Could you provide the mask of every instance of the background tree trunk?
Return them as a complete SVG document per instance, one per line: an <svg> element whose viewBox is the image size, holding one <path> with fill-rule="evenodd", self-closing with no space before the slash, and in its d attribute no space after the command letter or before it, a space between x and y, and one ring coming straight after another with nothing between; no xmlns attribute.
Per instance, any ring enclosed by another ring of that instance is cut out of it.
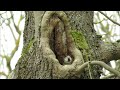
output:
<svg viewBox="0 0 120 90"><path fill-rule="evenodd" d="M100 78L100 74L101 74L100 70L102 69L100 66L96 65L92 65L88 68L85 68L81 75L79 73L77 74L75 73L70 75L67 70L62 71L64 72L58 70L57 75L55 75L53 75L57 73L53 71L56 71L57 69L58 62L55 62L50 58L43 56L43 53L41 47L40 49L40 45L41 39L40 41L41 33L41 23L43 16L45 12L43 11L38 11L32 12L34 11L28 11L30 12L26 12L26 17L24 33L24 45L21 58L19 60L16 66L15 71L14 78L24 79L22 78L29 79L31 78L36 79L46 79L63 78L63 79L72 78L87 79L92 78L97 79L95 78ZM96 36L96 31L94 30L93 19L93 11L65 11L66 14L69 20L70 25L72 30L75 30L82 33L83 37L84 36L88 46L88 48L79 48L79 49L82 54L84 61L84 62L96 60L97 61L101 60L101 45L103 42L99 39L101 39L97 34ZM64 75L59 76L58 74L62 74ZM71 72L75 71L74 68Z"/></svg>

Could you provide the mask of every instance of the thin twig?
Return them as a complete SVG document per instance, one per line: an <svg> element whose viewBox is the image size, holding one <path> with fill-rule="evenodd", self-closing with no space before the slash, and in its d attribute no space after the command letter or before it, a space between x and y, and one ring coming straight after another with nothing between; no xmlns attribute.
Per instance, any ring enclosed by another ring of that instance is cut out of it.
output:
<svg viewBox="0 0 120 90"><path fill-rule="evenodd" d="M120 24L117 22L108 17L107 15L100 11L97 12L99 12L112 22L115 24L120 26Z"/></svg>
<svg viewBox="0 0 120 90"><path fill-rule="evenodd" d="M104 21L105 20L107 19L104 19L98 22L94 22L94 24L98 24Z"/></svg>
<svg viewBox="0 0 120 90"><path fill-rule="evenodd" d="M12 11L10 11L11 16L13 23L13 24L15 28L15 29L20 36L21 34L21 30L20 32L19 27L16 26L18 25L16 25L14 20Z"/></svg>

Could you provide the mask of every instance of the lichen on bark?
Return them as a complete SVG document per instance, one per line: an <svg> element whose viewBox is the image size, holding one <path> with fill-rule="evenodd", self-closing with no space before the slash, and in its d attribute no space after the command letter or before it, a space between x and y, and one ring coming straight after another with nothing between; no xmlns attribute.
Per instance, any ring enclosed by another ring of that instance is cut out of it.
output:
<svg viewBox="0 0 120 90"><path fill-rule="evenodd" d="M74 39L74 41L76 45L79 49L88 49L89 48L84 36L82 33L75 30L71 30L73 31L71 33Z"/></svg>

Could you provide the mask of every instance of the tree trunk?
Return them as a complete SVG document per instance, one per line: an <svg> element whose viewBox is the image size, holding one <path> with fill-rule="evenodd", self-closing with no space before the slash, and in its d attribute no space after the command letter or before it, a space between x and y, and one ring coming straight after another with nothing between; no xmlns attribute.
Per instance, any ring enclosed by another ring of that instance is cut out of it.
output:
<svg viewBox="0 0 120 90"><path fill-rule="evenodd" d="M120 56L119 52L114 52L114 50L119 50L119 46L112 45L103 44L105 43L101 41L101 36L97 35L94 29L93 20L93 11L64 11L66 12L60 11L28 11L30 12L26 12L25 26L24 33L24 44L22 54L15 68L13 78L20 79L84 79L95 78L93 79L100 78L100 77L101 72L99 71L103 68L98 65L94 65L88 64L86 68L81 70L80 66L86 62L91 61L101 61L108 62L113 59L114 59L112 54L116 55L117 60ZM107 47L108 45L110 45L108 49Z"/></svg>

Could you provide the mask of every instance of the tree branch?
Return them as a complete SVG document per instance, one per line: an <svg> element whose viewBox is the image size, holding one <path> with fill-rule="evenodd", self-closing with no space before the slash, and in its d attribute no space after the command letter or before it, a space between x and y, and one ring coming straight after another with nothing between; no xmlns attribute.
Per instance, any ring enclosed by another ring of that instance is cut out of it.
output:
<svg viewBox="0 0 120 90"><path fill-rule="evenodd" d="M104 21L105 20L107 19L104 19L97 22L94 22L94 24L98 24Z"/></svg>
<svg viewBox="0 0 120 90"><path fill-rule="evenodd" d="M9 76L3 72L0 72L0 75L7 76L5 77Z"/></svg>
<svg viewBox="0 0 120 90"><path fill-rule="evenodd" d="M18 38L16 41L16 45L12 51L10 55L11 56L3 55L0 54L0 57L5 58L7 62L7 66L10 72L11 72L12 69L11 68L10 63L13 57L18 49L20 41L20 34Z"/></svg>
<svg viewBox="0 0 120 90"><path fill-rule="evenodd" d="M110 74L110 75L105 76L99 79L108 79L115 76L114 74Z"/></svg>
<svg viewBox="0 0 120 90"><path fill-rule="evenodd" d="M116 60L120 59L120 43L102 43L100 49L99 48L101 59L100 57L101 60L99 61L102 61L106 63L110 62L112 60Z"/></svg>
<svg viewBox="0 0 120 90"><path fill-rule="evenodd" d="M10 11L12 20L13 22L13 24L18 34L21 35L21 30L20 32L19 27L17 27L14 20L12 11Z"/></svg>
<svg viewBox="0 0 120 90"><path fill-rule="evenodd" d="M18 21L17 27L19 27L20 23L24 18L24 15L23 17L22 12Z"/></svg>
<svg viewBox="0 0 120 90"><path fill-rule="evenodd" d="M83 68L85 68L89 65L87 64L94 65L99 65L103 67L107 70L116 75L119 77L120 77L120 72L112 68L105 63L101 61L90 61L92 62L88 61L90 62L86 62L83 64L78 68L80 73L85 69Z"/></svg>
<svg viewBox="0 0 120 90"><path fill-rule="evenodd" d="M108 17L107 15L100 11L99 12L112 22L115 24L120 26L120 24L117 22Z"/></svg>

